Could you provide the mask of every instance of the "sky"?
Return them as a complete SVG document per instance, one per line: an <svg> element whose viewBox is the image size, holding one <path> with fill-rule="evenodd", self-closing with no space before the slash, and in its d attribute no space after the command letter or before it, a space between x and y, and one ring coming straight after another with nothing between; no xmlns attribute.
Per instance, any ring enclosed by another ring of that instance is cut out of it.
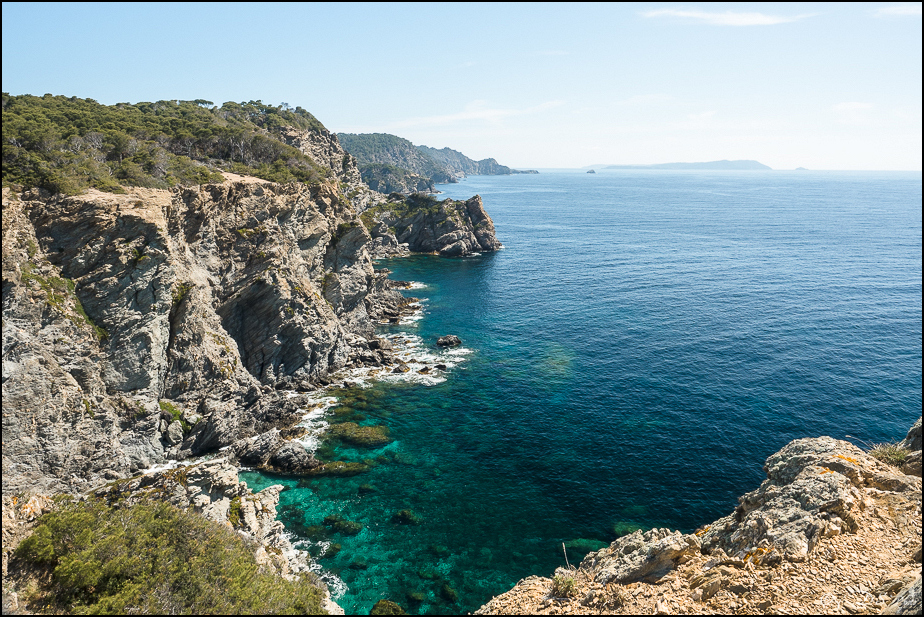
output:
<svg viewBox="0 0 924 617"><path fill-rule="evenodd" d="M777 169L922 170L922 20L920 3L479 4L246 4L164 4L2 3L2 90L11 94L54 94L92 98L106 104L160 100L261 101L305 107L333 132L386 132L432 147L450 147L476 159L491 157L516 169L753 159Z"/></svg>

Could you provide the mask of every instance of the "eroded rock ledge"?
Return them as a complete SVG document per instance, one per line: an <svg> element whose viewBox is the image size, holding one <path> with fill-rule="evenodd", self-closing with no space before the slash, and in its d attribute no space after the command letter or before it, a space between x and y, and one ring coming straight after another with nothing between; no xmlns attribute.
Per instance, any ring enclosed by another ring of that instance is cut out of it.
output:
<svg viewBox="0 0 924 617"><path fill-rule="evenodd" d="M478 252L491 252L503 248L502 244L497 240L493 222L485 210L480 196L475 196L464 202L447 199L440 202L428 195L416 194L409 197L394 196L388 203L379 205L364 212L362 217L373 238L373 253L375 257L389 257L406 255L410 252L433 253L450 257L466 256Z"/></svg>
<svg viewBox="0 0 924 617"><path fill-rule="evenodd" d="M285 428L301 419L296 407L278 389L309 390L329 382L333 373L346 366L391 365L390 353L374 334L375 322L401 313L411 300L392 289L385 275L374 271L370 254L371 238L337 183L279 184L250 178L171 190L133 188L120 195L92 190L74 197L3 188L3 492L82 492L103 481L126 477L155 464L208 452L276 427Z"/></svg>
<svg viewBox="0 0 924 617"><path fill-rule="evenodd" d="M848 442L823 437L794 441L766 460L767 479L758 489L742 496L735 512L689 535L663 528L636 532L615 540L609 547L587 555L576 571L558 569L555 580L531 576L483 606L476 614L680 614L849 613L921 614L921 464L902 470L879 461ZM904 443L914 448L920 461L920 418Z"/></svg>

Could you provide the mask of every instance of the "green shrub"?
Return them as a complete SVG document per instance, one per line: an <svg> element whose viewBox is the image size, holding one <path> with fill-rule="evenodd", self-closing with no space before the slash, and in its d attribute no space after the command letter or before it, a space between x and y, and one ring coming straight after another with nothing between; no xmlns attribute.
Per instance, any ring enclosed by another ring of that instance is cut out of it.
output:
<svg viewBox="0 0 924 617"><path fill-rule="evenodd" d="M159 401L160 408L164 411L170 413L174 421L180 421L184 434L187 433L191 430L192 426L182 418L182 410L176 407L168 401L163 400Z"/></svg>
<svg viewBox="0 0 924 617"><path fill-rule="evenodd" d="M53 613L241 614L322 614L322 590L309 578L291 581L261 571L255 560L256 544L220 525L166 503L143 503L128 508L108 507L98 500L66 504L39 519L35 532L18 546L13 557L21 564L38 570L39 589L29 598L32 606Z"/></svg>
<svg viewBox="0 0 924 617"><path fill-rule="evenodd" d="M570 597L575 591L575 585L574 578L570 576L561 575L553 575L551 592L554 597Z"/></svg>

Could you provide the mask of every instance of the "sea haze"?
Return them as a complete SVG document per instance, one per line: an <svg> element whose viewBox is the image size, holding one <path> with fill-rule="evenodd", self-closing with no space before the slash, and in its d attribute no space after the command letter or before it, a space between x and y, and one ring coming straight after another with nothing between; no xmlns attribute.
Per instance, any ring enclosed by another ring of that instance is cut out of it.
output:
<svg viewBox="0 0 924 617"><path fill-rule="evenodd" d="M361 476L301 481L242 472L240 476L256 489L278 482L293 488L281 494L280 519L316 553L331 542L342 545L339 554L320 559L347 612L367 612L381 597L396 601L411 613L468 612L529 574L548 576L564 562L563 541L572 565L588 550L636 527L670 527L688 531L731 512L739 495L760 485L764 459L794 438L849 434L870 442L899 439L921 412L922 354L921 173L599 171L595 174L553 174L477 177L440 188L453 199L480 194L506 248L495 254L458 259L421 256L383 262L395 278L424 284L406 293L424 299L423 319L382 331L418 335L427 351L436 355L435 338L452 332L465 344L440 383L383 383L345 395L346 410L337 418L389 426L393 443L374 451L323 447L318 456L378 463ZM333 513L365 525L356 536L332 535L324 543L311 528ZM417 526L391 522L393 513L410 508L421 520Z"/></svg>

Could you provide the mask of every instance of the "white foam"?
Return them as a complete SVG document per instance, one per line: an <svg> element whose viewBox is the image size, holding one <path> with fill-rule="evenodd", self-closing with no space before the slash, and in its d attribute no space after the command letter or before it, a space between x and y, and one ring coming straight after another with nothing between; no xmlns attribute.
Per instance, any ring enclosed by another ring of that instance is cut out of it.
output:
<svg viewBox="0 0 924 617"><path fill-rule="evenodd" d="M192 461L187 460L185 461L172 461L162 464L156 464L139 472L143 475L147 475L161 472L177 468L183 466L194 464Z"/></svg>
<svg viewBox="0 0 924 617"><path fill-rule="evenodd" d="M224 458L223 456L219 456L214 453L209 453L197 457L180 460L171 460L165 463L152 465L152 466L139 472L142 475L148 475L178 468L196 465L203 462L211 460ZM220 451L226 450L229 446L224 446Z"/></svg>
<svg viewBox="0 0 924 617"><path fill-rule="evenodd" d="M296 426L306 428L306 433L295 439L305 447L311 454L315 453L320 445L323 434L329 425L325 418L328 410L337 404L337 398L332 396L325 396L323 392L307 395L305 402L306 406L298 409L303 413L302 418Z"/></svg>
<svg viewBox="0 0 924 617"><path fill-rule="evenodd" d="M425 289L429 286L423 283L414 281L410 281L408 286L407 289Z"/></svg>

